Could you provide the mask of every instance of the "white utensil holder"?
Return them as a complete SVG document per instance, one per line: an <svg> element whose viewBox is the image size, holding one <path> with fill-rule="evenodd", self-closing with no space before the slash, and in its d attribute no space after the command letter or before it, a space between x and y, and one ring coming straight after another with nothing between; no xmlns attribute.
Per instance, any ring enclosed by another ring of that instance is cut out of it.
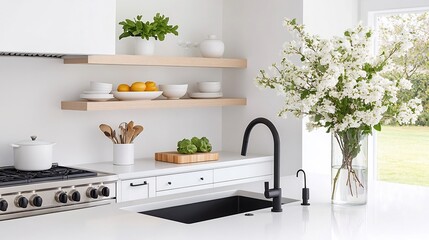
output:
<svg viewBox="0 0 429 240"><path fill-rule="evenodd" d="M134 144L113 144L113 164L116 165L130 165L134 164Z"/></svg>

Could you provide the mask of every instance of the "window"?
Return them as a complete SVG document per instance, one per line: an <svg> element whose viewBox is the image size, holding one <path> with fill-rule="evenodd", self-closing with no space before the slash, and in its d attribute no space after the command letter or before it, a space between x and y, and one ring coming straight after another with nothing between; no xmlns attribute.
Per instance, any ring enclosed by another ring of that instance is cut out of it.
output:
<svg viewBox="0 0 429 240"><path fill-rule="evenodd" d="M395 64L400 67L390 70L385 74L390 78L405 78L409 80L413 83L413 88L408 92L400 96L398 101L405 101L411 97L417 97L421 99L424 111L414 126L402 126L386 123L382 127L382 131L377 133L376 142L376 176L378 180L398 183L424 185L429 186L429 60L429 10L419 10L421 11L395 12L378 14L374 15L374 22L376 33L376 42L375 47L376 51L382 51L383 47L386 43L388 39L397 38L409 38L414 43L414 47L408 51L406 55L400 58L394 59Z"/></svg>

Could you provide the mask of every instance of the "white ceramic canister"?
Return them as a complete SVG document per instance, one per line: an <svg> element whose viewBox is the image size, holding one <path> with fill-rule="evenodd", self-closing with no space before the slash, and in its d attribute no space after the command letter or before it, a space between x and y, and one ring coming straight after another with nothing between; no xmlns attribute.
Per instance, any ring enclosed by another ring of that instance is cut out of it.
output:
<svg viewBox="0 0 429 240"><path fill-rule="evenodd" d="M27 140L21 141L11 145L14 151L14 166L17 170L28 171L38 171L50 169L52 167L53 151L53 147L56 143L41 141L36 140L37 136L31 136L31 140Z"/></svg>
<svg viewBox="0 0 429 240"><path fill-rule="evenodd" d="M130 165L134 164L134 144L113 144L113 164L116 165Z"/></svg>
<svg viewBox="0 0 429 240"><path fill-rule="evenodd" d="M224 50L224 45L223 41L217 39L216 35L209 35L208 38L200 43L200 50L203 57L214 58L220 58L223 56Z"/></svg>
<svg viewBox="0 0 429 240"><path fill-rule="evenodd" d="M153 40L149 40L143 39L139 37L134 37L135 41L135 54L137 55L141 55L150 56L154 55L155 49L155 44Z"/></svg>

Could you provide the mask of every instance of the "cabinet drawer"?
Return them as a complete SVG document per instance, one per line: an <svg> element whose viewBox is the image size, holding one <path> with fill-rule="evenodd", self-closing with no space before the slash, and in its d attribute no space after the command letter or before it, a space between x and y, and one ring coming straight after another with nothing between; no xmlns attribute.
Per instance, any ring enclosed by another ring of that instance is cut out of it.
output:
<svg viewBox="0 0 429 240"><path fill-rule="evenodd" d="M157 185L156 191L170 190L179 188L195 186L213 183L213 170L208 170L206 171L202 171L185 173L161 176L156 177L156 187Z"/></svg>
<svg viewBox="0 0 429 240"><path fill-rule="evenodd" d="M154 184L154 178L143 178L141 179L125 180L121 182L121 201L129 201L151 197L155 194L151 194L151 188L153 188Z"/></svg>
<svg viewBox="0 0 429 240"><path fill-rule="evenodd" d="M271 175L273 171L273 167L272 162L264 162L266 163L261 163L245 165L225 168L214 169L214 181L215 183L235 180L262 176Z"/></svg>

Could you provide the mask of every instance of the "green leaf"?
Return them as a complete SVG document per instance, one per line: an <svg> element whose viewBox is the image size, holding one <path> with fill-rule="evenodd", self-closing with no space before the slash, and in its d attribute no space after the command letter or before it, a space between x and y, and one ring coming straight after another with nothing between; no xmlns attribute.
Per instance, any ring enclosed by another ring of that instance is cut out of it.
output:
<svg viewBox="0 0 429 240"><path fill-rule="evenodd" d="M381 123L379 123L375 125L374 124L373 128L378 131L381 131Z"/></svg>
<svg viewBox="0 0 429 240"><path fill-rule="evenodd" d="M131 19L127 19L125 20L127 24L134 27L135 25L134 21L130 20Z"/></svg>
<svg viewBox="0 0 429 240"><path fill-rule="evenodd" d="M120 40L123 38L125 38L130 36L132 35L128 32L126 32L122 33L119 37L119 41Z"/></svg>
<svg viewBox="0 0 429 240"><path fill-rule="evenodd" d="M153 39L162 41L166 39L166 35L171 34L178 35L178 25L168 25L170 18L164 16L158 13L154 17L152 22L148 21L144 22L140 20L142 20L142 15L138 15L134 20L126 19L118 24L123 26L123 32L120 36L120 39L130 36L138 36L144 39L155 38ZM129 32L126 34L124 33Z"/></svg>
<svg viewBox="0 0 429 240"><path fill-rule="evenodd" d="M315 114L315 122L317 122L321 120L322 116L322 115L317 114L316 116Z"/></svg>
<svg viewBox="0 0 429 240"><path fill-rule="evenodd" d="M138 30L142 30L143 27L143 23L141 21L137 21L136 24L137 31Z"/></svg>
<svg viewBox="0 0 429 240"><path fill-rule="evenodd" d="M160 41L164 41L165 37L165 35L163 34L159 34L158 36Z"/></svg>

